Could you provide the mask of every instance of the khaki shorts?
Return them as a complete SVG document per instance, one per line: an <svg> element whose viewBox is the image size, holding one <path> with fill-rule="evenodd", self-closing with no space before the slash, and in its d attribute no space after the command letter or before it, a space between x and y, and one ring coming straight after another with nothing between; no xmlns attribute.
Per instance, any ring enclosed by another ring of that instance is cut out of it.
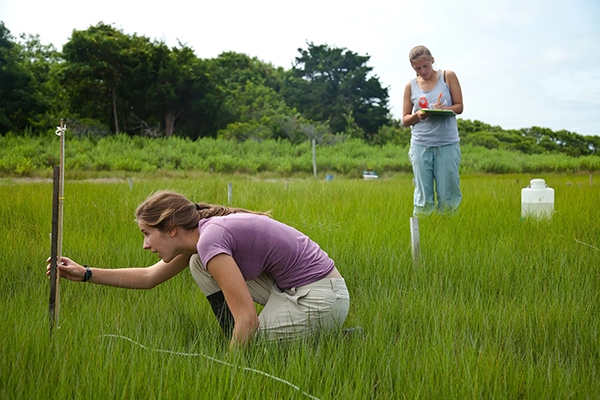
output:
<svg viewBox="0 0 600 400"><path fill-rule="evenodd" d="M347 316L349 309L349 294L343 278L325 278L307 285L282 291L268 274L263 274L252 280L246 282L251 295L255 302L264 306L259 315L259 327L257 335L268 340L295 339L332 331L341 328ZM206 296L213 294L221 290L214 278L203 268L197 255L192 255L189 265L191 273L195 281Z"/></svg>

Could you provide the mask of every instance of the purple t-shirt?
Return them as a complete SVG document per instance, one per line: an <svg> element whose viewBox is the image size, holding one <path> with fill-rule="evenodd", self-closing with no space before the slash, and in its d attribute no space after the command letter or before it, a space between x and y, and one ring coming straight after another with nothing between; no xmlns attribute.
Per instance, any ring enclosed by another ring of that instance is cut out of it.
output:
<svg viewBox="0 0 600 400"><path fill-rule="evenodd" d="M202 219L199 223L199 240L197 244L197 250L202 265L206 268L207 263L215 256L223 253L232 256L239 267L245 280L252 280L264 272L270 274L281 289L288 289L301 286L315 282L329 274L334 269L334 262L319 246L307 236L294 228L266 216L246 213L237 213L225 216Z"/></svg>

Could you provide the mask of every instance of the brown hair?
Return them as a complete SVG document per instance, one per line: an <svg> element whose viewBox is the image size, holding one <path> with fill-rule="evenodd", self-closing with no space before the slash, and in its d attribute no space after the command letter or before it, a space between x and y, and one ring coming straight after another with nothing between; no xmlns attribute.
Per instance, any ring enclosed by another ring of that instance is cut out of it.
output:
<svg viewBox="0 0 600 400"><path fill-rule="evenodd" d="M248 213L262 215L269 215L269 213L264 213L252 211L240 208L235 208L219 205L215 205L204 203L194 203L182 195L178 193L170 191L158 191L146 199L136 210L136 221L141 225L152 228L155 228L163 232L167 232L176 226L180 226L187 230L197 229L199 220L216 216L223 216L236 213Z"/></svg>
<svg viewBox="0 0 600 400"><path fill-rule="evenodd" d="M423 56L425 56L431 58L433 57L429 49L422 45L418 45L420 46L416 46L410 50L409 55L409 60L411 64L419 58Z"/></svg>

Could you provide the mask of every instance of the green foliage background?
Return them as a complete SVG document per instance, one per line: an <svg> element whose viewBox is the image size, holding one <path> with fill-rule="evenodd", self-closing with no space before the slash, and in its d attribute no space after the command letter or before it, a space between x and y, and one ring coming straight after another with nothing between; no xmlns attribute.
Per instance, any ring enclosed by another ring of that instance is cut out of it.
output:
<svg viewBox="0 0 600 400"><path fill-rule="evenodd" d="M232 140L205 138L194 141L180 137L156 138L132 137L122 134L99 138L82 137L65 139L65 173L71 177L83 177L114 176L115 171L124 176L195 172L255 174L269 175L274 177L307 176L313 175L312 150L310 142L293 144L289 141L268 139L261 141L249 140L242 142ZM413 170L407 157L408 147L389 143L380 146L370 145L359 139L350 138L316 146L317 176L322 178L327 174L334 174L339 177L360 178L364 170L373 170L383 177L391 176L398 173L409 173ZM535 154L529 155L511 150L491 149L467 144L462 146L461 173L584 173L600 171L600 157L594 155L573 157L560 153ZM52 133L42 136L18 136L10 134L0 137L0 176L27 176L50 177L52 166L59 164L60 139Z"/></svg>
<svg viewBox="0 0 600 400"><path fill-rule="evenodd" d="M159 138L176 136L193 140L211 138L245 141L286 140L296 145L314 140L321 144L331 144L350 139L363 139L367 144L406 146L410 139L410 129L402 126L401 120L394 120L390 114L388 89L382 86L373 68L368 65L370 58L347 49L321 44L308 43L299 53L290 69L275 66L245 54L225 52L213 59L201 59L185 44L170 48L165 43L126 32L101 22L84 30L75 30L61 51L41 43L37 35L23 35L18 39L12 37L8 28L0 22L0 135L43 135L62 118L73 135L98 139L123 133L132 136ZM564 130L555 131L538 126L507 130L478 121L458 119L459 131L463 145L513 151L525 154L563 154L573 157L599 155L600 136L584 136ZM143 161L125 168L139 170L155 169L154 162ZM286 173L297 171L297 166L277 166ZM241 169L253 171L264 167L254 164ZM345 174L350 168L342 165L334 170ZM18 160L22 165L19 170L27 171L28 161ZM98 167L110 165L110 160L99 160ZM228 161L220 162L225 170L231 170Z"/></svg>

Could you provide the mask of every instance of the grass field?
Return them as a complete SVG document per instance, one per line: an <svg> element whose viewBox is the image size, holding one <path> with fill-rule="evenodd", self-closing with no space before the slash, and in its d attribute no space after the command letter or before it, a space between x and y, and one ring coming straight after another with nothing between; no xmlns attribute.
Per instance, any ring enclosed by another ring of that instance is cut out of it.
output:
<svg viewBox="0 0 600 400"><path fill-rule="evenodd" d="M421 248L419 265L412 262L409 222L412 210L412 175L399 175L375 181L336 179L330 182L312 180L260 180L244 177L200 175L186 179L145 179L102 181L65 181L63 254L89 266L110 268L151 265L157 256L142 250L142 237L134 220L134 208L156 189L175 189L200 202L227 203L227 184L232 182L232 205L259 210L271 210L274 217L307 233L329 253L346 279L351 295L351 309L345 327L362 327L364 333L347 336L336 334L311 341L281 345L257 344L244 352L231 354L205 299L187 271L151 291L128 290L61 281L59 327L49 334L48 308L49 284L44 272L50 251L52 184L45 181L0 180L0 263L2 270L0 277L0 399L304 399L462 399L469 398L584 399L600 397L600 183L585 176L466 175L462 177L463 203L457 215L450 217L433 216L419 219ZM555 191L555 213L551 220L520 219L520 191L533 178L542 177Z"/></svg>

